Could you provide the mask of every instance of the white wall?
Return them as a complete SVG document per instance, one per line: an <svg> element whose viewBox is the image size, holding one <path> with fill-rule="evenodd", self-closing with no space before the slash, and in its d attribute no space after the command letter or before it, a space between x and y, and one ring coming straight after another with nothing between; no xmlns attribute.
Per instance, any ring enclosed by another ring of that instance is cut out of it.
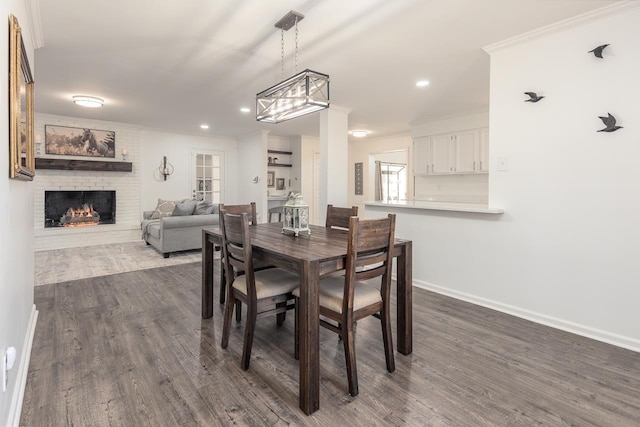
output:
<svg viewBox="0 0 640 427"><path fill-rule="evenodd" d="M518 44L491 51L491 128L489 205L506 209L502 216L493 215L432 212L404 212L397 222L397 235L414 240L414 283L437 291L597 339L640 351L640 321L638 306L640 299L640 274L637 243L640 239L640 173L637 165L640 154L640 87L636 82L640 59L637 43L640 38L640 7L623 13L607 16ZM597 116L613 113L624 128L614 133L596 133L603 126ZM598 60L586 52L603 43L611 43L603 60ZM538 91L547 97L537 104L524 103L524 91ZM496 161L500 157L508 158L509 172L497 172Z"/></svg>
<svg viewBox="0 0 640 427"><path fill-rule="evenodd" d="M314 183L314 174L320 172L315 170L314 156L320 154L320 141L318 137L302 135L293 139L292 146L292 150L294 153L294 158L292 174L292 182L293 190L301 193L305 201L309 204L310 210L310 224L323 225L325 224L320 222L319 207L319 188L315 188Z"/></svg>
<svg viewBox="0 0 640 427"><path fill-rule="evenodd" d="M232 138L187 135L155 130L145 130L140 132L141 148L141 170L142 208L140 212L140 219L143 211L155 209L159 198L166 200L178 200L192 197L192 151L211 151L224 156L224 186L223 203L235 203L238 186L236 175L237 155L236 140ZM163 160L163 156L167 156L167 161L174 166L174 173L164 180L158 169Z"/></svg>
<svg viewBox="0 0 640 427"><path fill-rule="evenodd" d="M34 183L9 179L8 127L9 123L7 83L8 79L8 16L13 13L18 19L21 26L24 43L31 68L37 81L29 22L23 0L7 0L0 2L0 14L3 18L3 29L0 33L0 74L3 87L0 91L0 126L3 144L0 150L0 233L3 242L0 246L0 357L4 356L6 349L10 346L17 347L17 363L10 372L7 392L3 393L0 387L0 425L13 425L19 418L20 403L28 366L28 353L37 314L33 302L34 276L33 186Z"/></svg>
<svg viewBox="0 0 640 427"><path fill-rule="evenodd" d="M638 81L640 54L637 43L640 38L640 9L636 8L625 13L609 16L514 46L491 52L491 138L490 155L493 167L498 157L508 158L510 171L491 174L490 180L490 205L503 205L509 214L501 230L503 263L510 266L501 272L502 277L518 278L518 289L526 289L521 293L513 292L512 300L532 310L629 339L640 349L640 320L638 306L640 295L637 243L640 239L640 174L637 161L640 157L640 88ZM598 117L613 113L625 128L613 133L597 133L603 126ZM523 91L535 91L547 96L536 104L523 102ZM611 44L601 61L586 52L603 43Z"/></svg>
<svg viewBox="0 0 640 427"><path fill-rule="evenodd" d="M238 185L237 190L237 198L233 202L243 204L252 202L256 202L258 218L258 222L267 222L268 201L267 198L267 163L268 131L259 131L239 138L238 145L238 166L235 174ZM252 181L257 175L259 182L255 183Z"/></svg>

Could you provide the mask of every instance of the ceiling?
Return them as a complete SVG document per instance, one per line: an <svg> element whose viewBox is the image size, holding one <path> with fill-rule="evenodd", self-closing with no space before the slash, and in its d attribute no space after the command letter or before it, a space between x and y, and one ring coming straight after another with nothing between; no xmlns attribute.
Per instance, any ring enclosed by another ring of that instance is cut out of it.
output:
<svg viewBox="0 0 640 427"><path fill-rule="evenodd" d="M275 135L318 135L318 113L275 125L255 122L255 94L282 80L280 31L273 25L291 9L306 15L299 25L299 71L307 68L331 75L331 103L351 109L348 129L369 129L375 137L410 131L410 122L457 113L487 110L489 94L489 58L482 47L540 27L612 3L593 0L193 0L186 1L128 0L91 1L83 0L39 1L44 46L35 51L36 112L128 123L156 129L201 135L238 136L265 128ZM285 33L285 78L294 74L294 29ZM93 95L105 99L104 108L90 109L73 105L71 95ZM430 81L429 87L417 88L414 83L422 78ZM251 107L251 113L241 114L240 107ZM211 125L207 131L198 128L204 123Z"/></svg>

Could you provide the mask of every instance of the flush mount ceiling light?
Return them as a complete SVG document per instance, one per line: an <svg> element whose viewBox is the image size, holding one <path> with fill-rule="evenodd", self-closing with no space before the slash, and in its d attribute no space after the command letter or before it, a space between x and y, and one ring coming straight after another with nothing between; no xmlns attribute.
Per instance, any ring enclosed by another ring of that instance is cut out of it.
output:
<svg viewBox="0 0 640 427"><path fill-rule="evenodd" d="M365 137L367 136L369 132L366 130L354 130L350 132L352 136L359 138Z"/></svg>
<svg viewBox="0 0 640 427"><path fill-rule="evenodd" d="M205 130L208 129L209 129L209 125L205 124L201 124L200 127L200 128Z"/></svg>
<svg viewBox="0 0 640 427"><path fill-rule="evenodd" d="M93 108L102 107L104 102L103 99L91 96L77 95L72 97L74 103L81 106L86 107Z"/></svg>
<svg viewBox="0 0 640 427"><path fill-rule="evenodd" d="M421 81L417 81L416 84L417 87L425 87L429 85L431 83L427 80L419 80Z"/></svg>
<svg viewBox="0 0 640 427"><path fill-rule="evenodd" d="M240 111L243 113L248 113L252 110L249 109L251 108L244 107L240 108Z"/></svg>
<svg viewBox="0 0 640 427"><path fill-rule="evenodd" d="M269 123L277 123L295 118L327 108L330 104L329 95L329 75L307 69L297 74L298 56L298 22L304 18L304 14L294 11L289 12L274 25L281 30L281 75L283 81L261 92L256 95L256 120ZM284 32L293 27L296 29L295 66L295 75L285 80L284 75Z"/></svg>

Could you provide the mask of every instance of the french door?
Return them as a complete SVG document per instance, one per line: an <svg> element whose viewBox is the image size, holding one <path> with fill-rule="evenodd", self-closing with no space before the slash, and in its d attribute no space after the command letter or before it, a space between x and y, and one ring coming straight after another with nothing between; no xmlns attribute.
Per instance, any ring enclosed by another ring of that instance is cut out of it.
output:
<svg viewBox="0 0 640 427"><path fill-rule="evenodd" d="M192 151L192 198L199 200L204 200L219 204L223 198L223 191L224 187L223 183L224 169L223 171L224 160L223 153L210 151Z"/></svg>

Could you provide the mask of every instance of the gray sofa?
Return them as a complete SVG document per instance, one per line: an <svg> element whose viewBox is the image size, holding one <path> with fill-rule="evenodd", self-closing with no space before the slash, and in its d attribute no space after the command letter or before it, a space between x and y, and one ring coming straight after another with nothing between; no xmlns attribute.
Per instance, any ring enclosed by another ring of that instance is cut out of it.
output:
<svg viewBox="0 0 640 427"><path fill-rule="evenodd" d="M142 236L148 245L151 245L168 258L172 252L197 249L202 248L202 228L217 226L219 221L218 205L215 203L212 214L193 214L167 215L160 218L153 218L155 211L147 211L143 212L143 220L141 224Z"/></svg>

